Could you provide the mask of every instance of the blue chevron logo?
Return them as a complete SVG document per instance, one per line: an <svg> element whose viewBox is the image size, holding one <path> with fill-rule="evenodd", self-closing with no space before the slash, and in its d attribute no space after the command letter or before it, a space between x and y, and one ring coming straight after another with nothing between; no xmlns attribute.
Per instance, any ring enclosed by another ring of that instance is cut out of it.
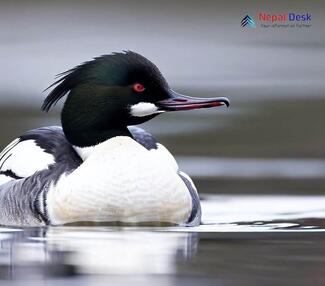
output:
<svg viewBox="0 0 325 286"><path fill-rule="evenodd" d="M248 15L247 15L242 19L241 24L242 28L243 27L247 26L252 28L256 28L256 25L254 20L253 17L252 17Z"/></svg>

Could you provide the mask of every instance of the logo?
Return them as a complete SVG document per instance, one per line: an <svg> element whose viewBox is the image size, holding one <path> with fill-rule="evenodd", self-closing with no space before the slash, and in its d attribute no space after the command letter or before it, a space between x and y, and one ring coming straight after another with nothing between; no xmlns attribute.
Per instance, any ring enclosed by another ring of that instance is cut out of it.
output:
<svg viewBox="0 0 325 286"><path fill-rule="evenodd" d="M242 19L241 24L242 28L243 27L247 26L252 28L256 28L256 25L254 20L251 16L247 15Z"/></svg>
<svg viewBox="0 0 325 286"><path fill-rule="evenodd" d="M243 27L256 28L257 26L261 28L297 28L295 29L304 28L310 28L312 25L312 14L308 12L302 13L291 12L271 13L263 12L259 12L255 15L256 23L253 17L247 14L241 21L241 26Z"/></svg>
<svg viewBox="0 0 325 286"><path fill-rule="evenodd" d="M291 13L273 14L268 14L264 12L260 13L259 14L259 21L264 22L273 22L271 23L278 22L285 22L290 21L290 22L294 21L299 22L309 22L313 19L311 19L312 15L310 13L302 14Z"/></svg>

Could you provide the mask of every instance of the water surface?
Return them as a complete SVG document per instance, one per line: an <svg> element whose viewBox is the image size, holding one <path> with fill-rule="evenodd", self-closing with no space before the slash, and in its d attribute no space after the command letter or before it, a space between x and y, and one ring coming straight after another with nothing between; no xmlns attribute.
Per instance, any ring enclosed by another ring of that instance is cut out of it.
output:
<svg viewBox="0 0 325 286"><path fill-rule="evenodd" d="M41 228L16 228L4 227L0 228L1 249L0 254L0 285L43 285L46 278L46 285L70 283L69 285L127 285L131 284L140 285L195 285L199 283L205 285L259 285L263 283L267 285L310 285L323 285L325 278L322 269L325 265L325 196L301 196L205 195L202 200L203 214L203 225L191 228L185 227L138 227L82 226L71 227L65 226Z"/></svg>

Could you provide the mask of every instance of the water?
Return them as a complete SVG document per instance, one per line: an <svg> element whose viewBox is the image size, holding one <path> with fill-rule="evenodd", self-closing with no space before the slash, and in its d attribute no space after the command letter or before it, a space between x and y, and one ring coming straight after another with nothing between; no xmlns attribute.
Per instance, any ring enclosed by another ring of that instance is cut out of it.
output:
<svg viewBox="0 0 325 286"><path fill-rule="evenodd" d="M191 228L179 227L127 227L105 226L65 226L41 228L16 228L4 227L0 228L0 285L43 285L46 278L46 286L58 283L73 285L127 285L131 283L137 285L186 285L259 285L263 283L267 285L306 285L311 282L315 285L323 285L325 278L322 269L325 263L325 196L291 196L215 195L207 195L202 199L203 215L203 225Z"/></svg>
<svg viewBox="0 0 325 286"><path fill-rule="evenodd" d="M283 178L298 179L306 179L325 178L325 160L315 159L270 159L224 158L201 157L197 156L193 157L190 156L176 157L180 166L187 172L196 177L207 178L214 178L218 177L229 178L238 178L255 179L260 178L264 179L268 178L275 179Z"/></svg>

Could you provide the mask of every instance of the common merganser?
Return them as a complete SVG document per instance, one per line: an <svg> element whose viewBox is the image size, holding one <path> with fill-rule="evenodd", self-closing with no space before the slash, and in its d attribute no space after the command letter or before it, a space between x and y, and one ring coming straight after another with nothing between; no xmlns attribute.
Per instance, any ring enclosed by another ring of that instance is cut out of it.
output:
<svg viewBox="0 0 325 286"><path fill-rule="evenodd" d="M146 58L134 52L126 51L95 58L59 75L59 79L48 88L53 88L42 105L42 110L49 111L62 97L67 96L61 115L62 128L56 126L40 128L28 131L8 145L0 155L0 224L11 226L30 226L57 225L80 222L100 222L129 224L148 223L164 223L191 226L200 224L201 218L200 200L195 186L189 176L180 170L174 158L165 147L157 142L152 135L140 128L130 126L143 123L164 112L195 109L229 105L228 99L223 97L204 99L185 96L177 93L172 90L156 66Z"/></svg>

